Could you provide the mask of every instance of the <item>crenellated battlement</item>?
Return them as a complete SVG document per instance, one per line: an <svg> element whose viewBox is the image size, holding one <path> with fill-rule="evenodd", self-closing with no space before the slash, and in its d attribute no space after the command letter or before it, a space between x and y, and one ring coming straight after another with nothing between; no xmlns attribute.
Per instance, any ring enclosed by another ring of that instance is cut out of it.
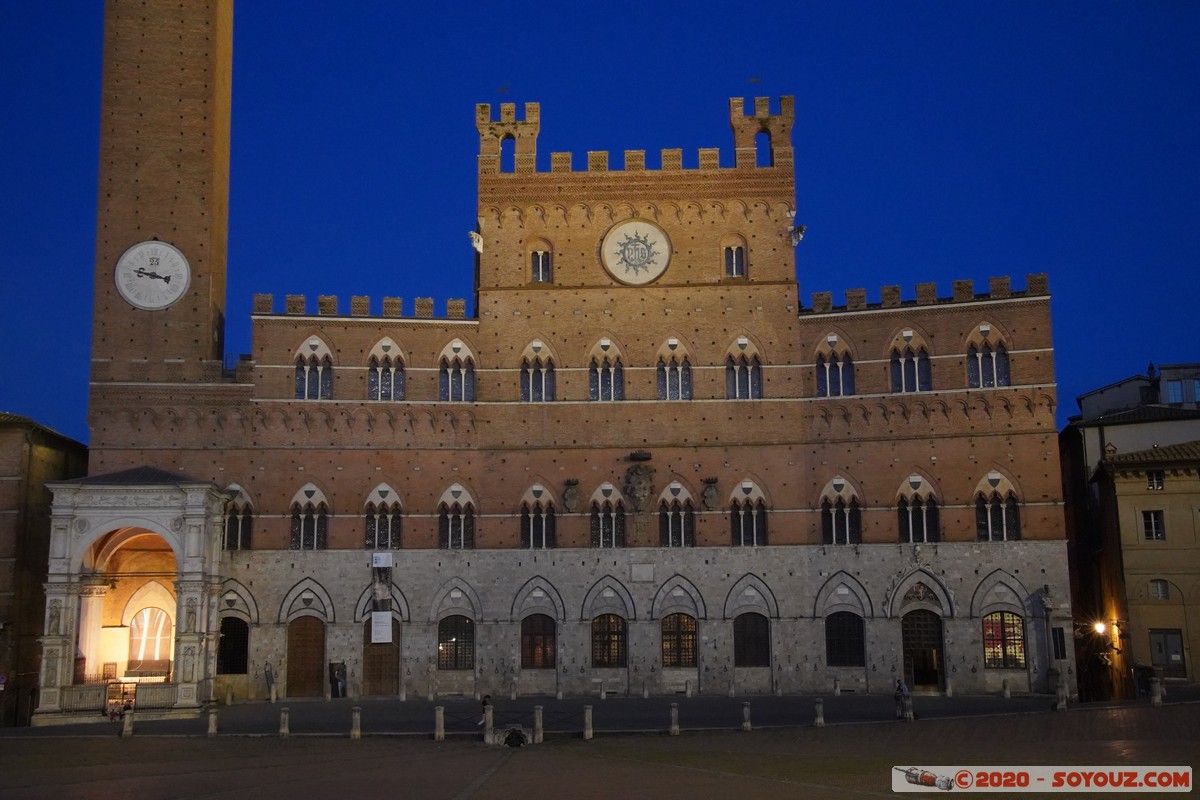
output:
<svg viewBox="0 0 1200 800"><path fill-rule="evenodd" d="M277 310L275 306L275 295L262 293L253 295L252 316L286 315L291 316L310 316L307 295L285 295L283 310ZM404 318L402 297L383 297L381 314L372 315L370 296L355 295L351 297L349 317L362 317L379 316L385 318ZM317 316L348 316L339 310L339 298L334 295L319 295L317 299ZM411 319L435 319L434 298L418 298L414 300ZM446 312L442 319L459 320L465 319L466 300L461 298L449 298L446 303Z"/></svg>
<svg viewBox="0 0 1200 800"><path fill-rule="evenodd" d="M745 98L731 98L729 102L730 122L734 137L735 169L782 168L791 171L795 164L791 136L794 119L794 97L780 97L780 113L770 114L770 97L754 97L753 113L745 113ZM517 120L515 103L500 104L500 118L494 119L490 103L476 104L476 125L480 136L479 171L480 176L501 175L501 146L506 139L513 139L515 147L512 174L536 174L536 141L540 128L540 103L525 103L525 120ZM616 172L651 172L676 173L684 171L682 148L661 149L661 170L648 170L646 166L646 150L625 150L620 167L611 166L609 151L587 151L585 169L577 171L593 174ZM697 172L720 170L720 148L699 148ZM551 152L550 173L574 173L574 154L570 152ZM758 138L761 134L768 138L771 163L761 167L757 164Z"/></svg>
<svg viewBox="0 0 1200 800"><path fill-rule="evenodd" d="M915 299L903 300L901 296L901 287L896 285L884 286L880 288L880 302L868 304L866 288L846 289L845 294L845 305L834 306L832 292L814 292L811 308L802 309L801 315L928 306L1030 297L1048 296L1048 276L1044 273L1034 273L1026 275L1026 289L1022 291L1012 290L1010 276L989 278L987 291L976 293L974 280L957 280L953 282L951 297L939 297L937 283L917 283Z"/></svg>

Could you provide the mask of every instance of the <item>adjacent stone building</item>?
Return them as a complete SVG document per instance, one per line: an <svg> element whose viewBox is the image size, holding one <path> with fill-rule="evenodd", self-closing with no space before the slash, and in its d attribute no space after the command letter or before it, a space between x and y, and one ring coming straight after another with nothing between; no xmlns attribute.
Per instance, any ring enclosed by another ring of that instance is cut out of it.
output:
<svg viewBox="0 0 1200 800"><path fill-rule="evenodd" d="M1077 399L1081 414L1071 418L1060 438L1073 578L1080 694L1085 699L1125 698L1145 689L1145 680L1138 681L1138 667L1153 668L1163 679L1195 681L1191 642L1196 640L1195 613L1187 614L1200 592L1196 577L1200 572L1196 517L1198 491L1195 443L1200 437L1200 364L1178 364L1155 368L1084 394Z"/></svg>
<svg viewBox="0 0 1200 800"><path fill-rule="evenodd" d="M838 305L827 291L803 304L797 280L792 98L729 101L733 155L701 149L696 168L668 148L651 169L643 151L550 154L548 172L536 156L542 113L537 103L475 108L479 138L474 317L454 298L438 316L432 298L254 297L251 352L233 369L222 368L231 8L225 2L131 13L117 1L108 5L91 407L93 450L90 478L56 485L49 594L80 613L46 621L42 719L95 704L104 674L139 683L138 700L189 707L213 696L367 694L732 692L889 691L899 675L924 692L1047 691L1051 669L1073 672L1047 277L956 282L944 297L933 284L883 287L878 303L854 289ZM128 72L177 75L155 92L129 89Z"/></svg>
<svg viewBox="0 0 1200 800"><path fill-rule="evenodd" d="M0 413L0 726L27 724L35 706L40 658L39 642L46 611L43 583L46 579L51 527L50 522L51 494L46 485L49 481L76 478L87 473L87 447L25 417L9 413Z"/></svg>

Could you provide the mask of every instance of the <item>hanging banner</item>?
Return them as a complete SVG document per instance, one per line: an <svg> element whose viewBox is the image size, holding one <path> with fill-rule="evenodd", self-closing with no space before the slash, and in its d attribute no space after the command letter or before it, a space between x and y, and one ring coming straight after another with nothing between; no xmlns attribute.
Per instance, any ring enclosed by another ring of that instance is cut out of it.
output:
<svg viewBox="0 0 1200 800"><path fill-rule="evenodd" d="M372 643L392 643L392 616L390 611L384 612L373 611L371 614L371 639Z"/></svg>
<svg viewBox="0 0 1200 800"><path fill-rule="evenodd" d="M392 552L372 553L371 643L392 643L391 613L392 609L391 590Z"/></svg>

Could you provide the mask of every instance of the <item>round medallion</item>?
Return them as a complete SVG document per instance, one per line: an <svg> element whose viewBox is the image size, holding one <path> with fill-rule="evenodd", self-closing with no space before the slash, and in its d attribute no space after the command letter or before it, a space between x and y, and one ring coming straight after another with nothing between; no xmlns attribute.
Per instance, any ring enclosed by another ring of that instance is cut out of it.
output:
<svg viewBox="0 0 1200 800"><path fill-rule="evenodd" d="M117 261L115 276L117 289L123 298L132 305L143 310L160 310L172 305L184 295L190 283L190 266L185 256L175 246L156 240L150 240L133 245Z"/></svg>
<svg viewBox="0 0 1200 800"><path fill-rule="evenodd" d="M607 233L601 244L601 260L606 271L615 279L628 285L645 285L660 278L667 268L671 257L671 243L665 232L655 224L644 220L634 219L615 224Z"/></svg>

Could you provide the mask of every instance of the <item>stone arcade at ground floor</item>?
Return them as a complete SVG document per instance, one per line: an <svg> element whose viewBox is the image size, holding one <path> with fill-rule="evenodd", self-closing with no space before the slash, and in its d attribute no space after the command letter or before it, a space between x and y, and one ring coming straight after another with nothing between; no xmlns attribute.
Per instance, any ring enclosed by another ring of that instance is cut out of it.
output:
<svg viewBox="0 0 1200 800"><path fill-rule="evenodd" d="M1052 692L1051 670L1060 670L1073 692L1073 646L1064 543L1039 541L831 546L391 551L391 570L373 568L371 551L221 551L224 496L213 486L160 475L154 484L132 484L136 471L56 485L39 717L44 723L65 712L88 712L112 702L114 684L142 707L193 708L213 697L245 699L336 695L557 694L751 694L844 691L889 693L901 675L916 692Z"/></svg>

